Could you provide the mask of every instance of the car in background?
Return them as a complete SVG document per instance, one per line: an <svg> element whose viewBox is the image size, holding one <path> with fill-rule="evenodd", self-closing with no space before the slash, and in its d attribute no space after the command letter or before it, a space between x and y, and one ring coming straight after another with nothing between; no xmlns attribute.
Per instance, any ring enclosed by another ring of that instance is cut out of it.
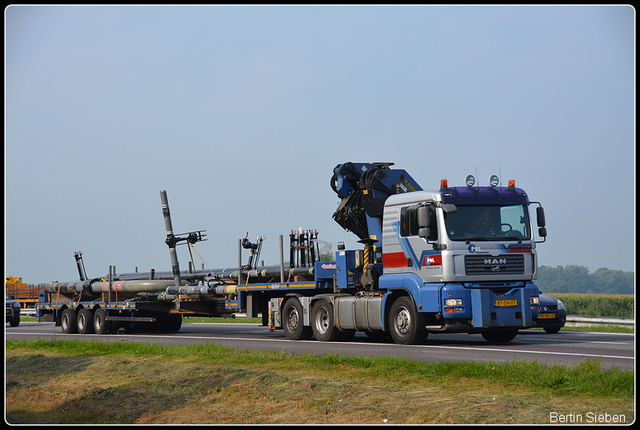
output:
<svg viewBox="0 0 640 430"><path fill-rule="evenodd" d="M21 308L20 303L11 296L5 293L6 307L6 322L10 323L10 327L17 327L20 322L20 312Z"/></svg>
<svg viewBox="0 0 640 430"><path fill-rule="evenodd" d="M540 327L544 329L546 333L553 334L558 333L563 326L565 325L567 313L564 304L559 300L550 296L540 293L539 296L539 313L537 317L534 317L535 327Z"/></svg>

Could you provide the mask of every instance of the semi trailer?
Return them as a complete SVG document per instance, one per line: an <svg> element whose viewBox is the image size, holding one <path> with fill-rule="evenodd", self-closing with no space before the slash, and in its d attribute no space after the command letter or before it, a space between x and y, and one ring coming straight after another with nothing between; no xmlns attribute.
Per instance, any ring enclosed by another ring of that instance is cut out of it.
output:
<svg viewBox="0 0 640 430"><path fill-rule="evenodd" d="M207 239L204 230L174 235L166 193L160 192L172 268L171 272L156 272L116 274L110 269L108 276L89 280L78 262L80 280L51 284L42 292L38 308L40 320L53 320L67 333L108 333L118 329L175 331L180 329L183 316L224 316L239 312L252 316L262 313L263 323L274 329L282 329L287 338L294 340L315 338L320 341L349 340L358 330L372 337L390 336L398 344L422 343L430 333L449 332L480 333L488 342L508 342L516 336L519 329L532 327L539 308L539 293L536 283L536 244L545 241L547 235L544 211L540 203L530 201L528 195L511 180L504 188L496 175L491 176L487 186L477 185L473 176L468 175L463 186L449 187L447 180L441 180L439 189L426 191L403 169L392 168L393 163L347 163L335 166L330 184L340 201L332 219L359 238L362 248L349 250L339 243L334 261L319 261L316 230L299 230L289 233L289 261L285 265L283 239L280 235L280 265L257 266L264 236L251 243L246 236L238 242L238 265L231 268L207 270L180 270L175 247L184 244L195 250L194 244ZM249 262L242 265L242 249L249 249ZM534 232L533 212L538 225Z"/></svg>

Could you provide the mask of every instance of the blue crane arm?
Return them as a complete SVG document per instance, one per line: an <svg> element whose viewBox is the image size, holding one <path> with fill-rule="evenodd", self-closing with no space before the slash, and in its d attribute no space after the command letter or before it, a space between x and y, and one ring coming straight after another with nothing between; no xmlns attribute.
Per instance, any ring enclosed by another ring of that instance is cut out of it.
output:
<svg viewBox="0 0 640 430"><path fill-rule="evenodd" d="M374 235L378 241L381 237L381 220L385 201L391 195L405 192L418 191L422 190L419 184L403 169L391 169L392 163L356 163L348 162L335 166L331 183L332 188L341 199L341 203L333 216L334 220L346 230L355 233L361 240L370 238Z"/></svg>

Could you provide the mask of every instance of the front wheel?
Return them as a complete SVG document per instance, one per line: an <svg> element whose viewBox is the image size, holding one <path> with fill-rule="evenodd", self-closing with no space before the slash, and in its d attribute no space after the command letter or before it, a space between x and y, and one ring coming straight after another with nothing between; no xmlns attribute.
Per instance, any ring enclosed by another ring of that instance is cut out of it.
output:
<svg viewBox="0 0 640 430"><path fill-rule="evenodd" d="M14 316L10 321L10 326L13 327L18 327L20 323L20 314L18 313L14 315Z"/></svg>
<svg viewBox="0 0 640 430"><path fill-rule="evenodd" d="M509 342L515 338L518 333L518 329L501 329L503 330L487 331L482 333L483 338L487 341L491 343L505 343Z"/></svg>
<svg viewBox="0 0 640 430"><path fill-rule="evenodd" d="M406 297L399 297L393 304L390 310L389 320L390 332L391 336L396 343L405 345L410 344L418 344L424 342L428 334L423 315L417 311L412 301Z"/></svg>

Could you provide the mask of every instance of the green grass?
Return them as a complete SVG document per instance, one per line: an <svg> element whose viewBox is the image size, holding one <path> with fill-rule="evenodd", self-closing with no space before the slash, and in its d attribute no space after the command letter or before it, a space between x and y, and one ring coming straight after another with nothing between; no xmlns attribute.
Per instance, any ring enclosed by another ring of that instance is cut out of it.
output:
<svg viewBox="0 0 640 430"><path fill-rule="evenodd" d="M317 423L422 423L549 423L549 411L598 411L621 414L631 421L634 416L634 372L616 368L604 369L599 360L585 360L574 367L519 360L507 363L428 363L388 357L377 358L331 354L320 356L313 354L296 355L272 350L255 351L235 349L208 343L170 346L132 342L12 340L6 342L7 372L7 420L12 423Z"/></svg>

